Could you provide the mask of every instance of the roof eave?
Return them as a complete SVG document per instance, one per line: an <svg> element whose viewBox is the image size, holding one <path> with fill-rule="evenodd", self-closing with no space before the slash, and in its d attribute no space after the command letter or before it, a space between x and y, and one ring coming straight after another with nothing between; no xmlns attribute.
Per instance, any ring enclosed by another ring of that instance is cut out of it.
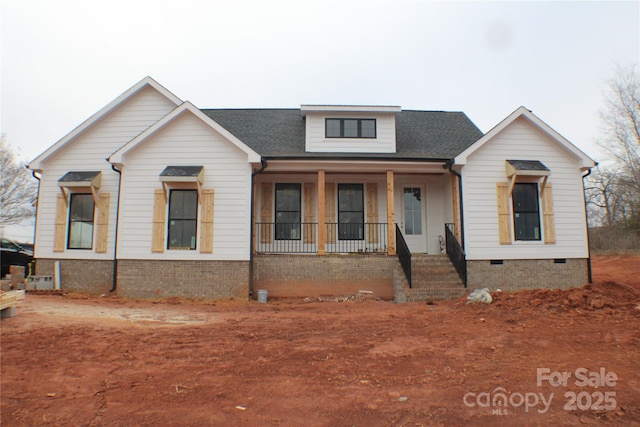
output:
<svg viewBox="0 0 640 427"><path fill-rule="evenodd" d="M518 118L523 117L570 152L574 154L580 161L580 166L582 170L594 167L597 163L581 150L539 118L524 106L521 106L513 112L495 126L470 146L454 158L454 165L461 167L465 165L469 156L498 134Z"/></svg>
<svg viewBox="0 0 640 427"><path fill-rule="evenodd" d="M190 112L224 137L241 150L247 154L249 163L260 164L262 157L256 152L233 135L207 115L188 101L185 101L146 130L113 153L107 160L112 164L122 166L124 163L124 156L139 144L153 135L163 128L177 117L187 111Z"/></svg>
<svg viewBox="0 0 640 427"><path fill-rule="evenodd" d="M42 163L61 148L81 134L87 129L96 123L131 97L147 86L151 86L176 105L183 103L180 99L152 78L147 76L119 96L79 125L66 135L38 156L27 165L28 169L41 173L43 168Z"/></svg>

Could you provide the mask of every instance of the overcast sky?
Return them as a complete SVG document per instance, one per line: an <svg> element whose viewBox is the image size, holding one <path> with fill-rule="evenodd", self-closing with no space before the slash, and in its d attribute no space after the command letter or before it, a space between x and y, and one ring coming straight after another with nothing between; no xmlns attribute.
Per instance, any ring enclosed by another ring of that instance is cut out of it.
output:
<svg viewBox="0 0 640 427"><path fill-rule="evenodd" d="M613 76L617 64L624 65L640 62L640 2L524 2L334 1L144 0L1 0L1 129L23 160L31 160L143 77L150 75L183 100L189 100L200 108L254 107L298 107L302 104L371 104L398 105L405 109L464 111L484 133L522 104L598 161L601 156L593 144L598 135L598 117L605 81Z"/></svg>

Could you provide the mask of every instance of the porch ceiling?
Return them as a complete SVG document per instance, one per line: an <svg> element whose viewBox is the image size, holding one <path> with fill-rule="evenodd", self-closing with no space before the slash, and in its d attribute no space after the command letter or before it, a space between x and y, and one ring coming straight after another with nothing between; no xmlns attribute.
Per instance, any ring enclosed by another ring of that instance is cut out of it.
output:
<svg viewBox="0 0 640 427"><path fill-rule="evenodd" d="M268 165L265 172L295 172L300 173L307 172L311 172L315 173L319 170L323 170L328 173L385 173L390 170L396 173L424 173L439 174L446 173L445 162L387 161L371 161L363 160L359 161L349 160L344 161L336 160L307 160L303 161L299 160L268 160Z"/></svg>

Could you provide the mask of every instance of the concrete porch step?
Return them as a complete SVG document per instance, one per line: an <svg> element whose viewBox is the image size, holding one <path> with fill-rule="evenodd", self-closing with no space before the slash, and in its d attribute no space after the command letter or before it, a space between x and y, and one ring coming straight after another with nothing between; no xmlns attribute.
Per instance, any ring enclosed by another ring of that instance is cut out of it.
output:
<svg viewBox="0 0 640 427"><path fill-rule="evenodd" d="M457 298L465 294L466 291L464 287L460 286L458 287L444 287L422 288L410 288L412 289L405 288L404 290L407 302L421 302L429 300L444 300Z"/></svg>
<svg viewBox="0 0 640 427"><path fill-rule="evenodd" d="M458 276L454 278L449 280L413 280L411 289L419 289L442 288L464 288L463 284Z"/></svg>
<svg viewBox="0 0 640 427"><path fill-rule="evenodd" d="M459 279L458 273L453 268L449 270L435 270L412 269L412 276L423 279L428 281L433 280L455 280Z"/></svg>

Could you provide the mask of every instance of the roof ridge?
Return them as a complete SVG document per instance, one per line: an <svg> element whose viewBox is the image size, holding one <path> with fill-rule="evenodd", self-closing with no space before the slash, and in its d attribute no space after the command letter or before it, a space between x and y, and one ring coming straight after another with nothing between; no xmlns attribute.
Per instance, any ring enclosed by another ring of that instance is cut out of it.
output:
<svg viewBox="0 0 640 427"><path fill-rule="evenodd" d="M200 108L201 111L242 111L240 110L247 111L280 111L284 110L291 111L300 111L300 108L280 107L268 107L264 108L254 107L245 107L247 108L239 107L233 107L229 108Z"/></svg>

